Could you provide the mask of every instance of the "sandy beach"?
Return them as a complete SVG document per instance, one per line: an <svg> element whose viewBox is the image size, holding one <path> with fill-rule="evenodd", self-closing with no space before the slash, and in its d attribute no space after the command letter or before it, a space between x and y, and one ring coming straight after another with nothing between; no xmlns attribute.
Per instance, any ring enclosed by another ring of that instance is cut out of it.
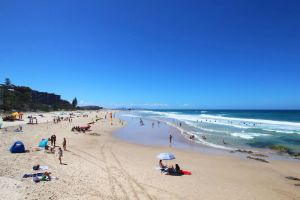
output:
<svg viewBox="0 0 300 200"><path fill-rule="evenodd" d="M104 119L104 115L109 111L87 113L89 117L82 117L82 113L76 113L72 122L64 121L57 124L53 124L53 117L59 113L43 113L44 117L37 116L40 123L36 125L26 125L28 113L24 117L25 121L12 123L6 122L0 132L0 199L204 199L208 200L223 199L248 199L275 200L300 199L300 186L296 186L300 181L288 180L286 176L300 177L300 162L279 161L273 160L267 163L231 156L207 154L168 147L156 147L134 144L120 140L113 136L113 132L123 126L116 117L112 120ZM162 152L173 152L176 156L176 160L168 162L173 164L178 163L182 169L191 171L193 175L171 176L162 174L156 169L158 162L156 155ZM62 146L63 137L67 139L67 151L64 151L63 160L64 165L60 165L56 154L49 154L42 151L32 151L32 147L37 147L42 138L48 138L55 133L57 139L57 145ZM25 173L33 173L32 167L37 164L47 165L54 179L37 183L33 182L31 178L22 178ZM90 131L85 133L78 133L70 131L73 126L83 126L95 119L97 115L103 118L93 124ZM13 154L9 152L9 148L17 140L22 141L29 152L20 154ZM15 132L16 126L21 123L23 127L23 132Z"/></svg>

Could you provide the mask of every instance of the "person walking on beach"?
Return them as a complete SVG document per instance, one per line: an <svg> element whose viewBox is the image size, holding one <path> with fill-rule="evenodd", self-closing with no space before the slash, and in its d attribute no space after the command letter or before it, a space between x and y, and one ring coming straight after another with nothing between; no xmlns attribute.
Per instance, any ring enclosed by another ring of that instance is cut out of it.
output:
<svg viewBox="0 0 300 200"><path fill-rule="evenodd" d="M140 117L140 125L143 126L144 124L142 119Z"/></svg>
<svg viewBox="0 0 300 200"><path fill-rule="evenodd" d="M53 144L55 148L56 145L56 135L53 135Z"/></svg>
<svg viewBox="0 0 300 200"><path fill-rule="evenodd" d="M152 128L154 128L154 122L152 122Z"/></svg>
<svg viewBox="0 0 300 200"><path fill-rule="evenodd" d="M62 146L63 144L63 148L65 152L66 150L66 138L64 138L63 142Z"/></svg>
<svg viewBox="0 0 300 200"><path fill-rule="evenodd" d="M62 163L63 152L61 148L61 147L59 147L58 156L58 158L60 162L61 165Z"/></svg>
<svg viewBox="0 0 300 200"><path fill-rule="evenodd" d="M169 138L169 142L171 145L172 141L172 137L173 137L170 133Z"/></svg>

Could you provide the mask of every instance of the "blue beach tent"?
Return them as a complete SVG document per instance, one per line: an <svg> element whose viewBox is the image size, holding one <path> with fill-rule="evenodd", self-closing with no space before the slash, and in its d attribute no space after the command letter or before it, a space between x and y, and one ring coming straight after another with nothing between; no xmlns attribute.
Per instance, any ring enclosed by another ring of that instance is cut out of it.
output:
<svg viewBox="0 0 300 200"><path fill-rule="evenodd" d="M20 141L15 142L11 147L10 150L11 153L25 153L25 148L24 144Z"/></svg>
<svg viewBox="0 0 300 200"><path fill-rule="evenodd" d="M48 144L48 140L46 139L42 139L39 144L39 147L43 148Z"/></svg>

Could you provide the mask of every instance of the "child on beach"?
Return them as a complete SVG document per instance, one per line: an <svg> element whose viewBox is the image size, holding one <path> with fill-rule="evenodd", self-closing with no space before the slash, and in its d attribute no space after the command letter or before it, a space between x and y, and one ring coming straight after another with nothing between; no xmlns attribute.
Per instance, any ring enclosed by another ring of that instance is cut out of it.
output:
<svg viewBox="0 0 300 200"><path fill-rule="evenodd" d="M58 158L60 162L61 165L62 163L63 152L61 148L61 147L59 147L58 156Z"/></svg>

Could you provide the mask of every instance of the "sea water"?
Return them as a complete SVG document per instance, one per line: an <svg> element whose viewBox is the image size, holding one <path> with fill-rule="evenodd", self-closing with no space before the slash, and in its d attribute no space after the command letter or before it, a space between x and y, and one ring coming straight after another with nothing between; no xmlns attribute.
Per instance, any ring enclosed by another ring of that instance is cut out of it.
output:
<svg viewBox="0 0 300 200"><path fill-rule="evenodd" d="M193 134L195 143L200 143L209 146L221 149L254 148L270 148L274 145L282 145L289 148L292 153L300 153L300 111L292 110L285 111L283 110L134 110L136 111L124 112L123 116L162 121L178 129L184 135L188 137Z"/></svg>

